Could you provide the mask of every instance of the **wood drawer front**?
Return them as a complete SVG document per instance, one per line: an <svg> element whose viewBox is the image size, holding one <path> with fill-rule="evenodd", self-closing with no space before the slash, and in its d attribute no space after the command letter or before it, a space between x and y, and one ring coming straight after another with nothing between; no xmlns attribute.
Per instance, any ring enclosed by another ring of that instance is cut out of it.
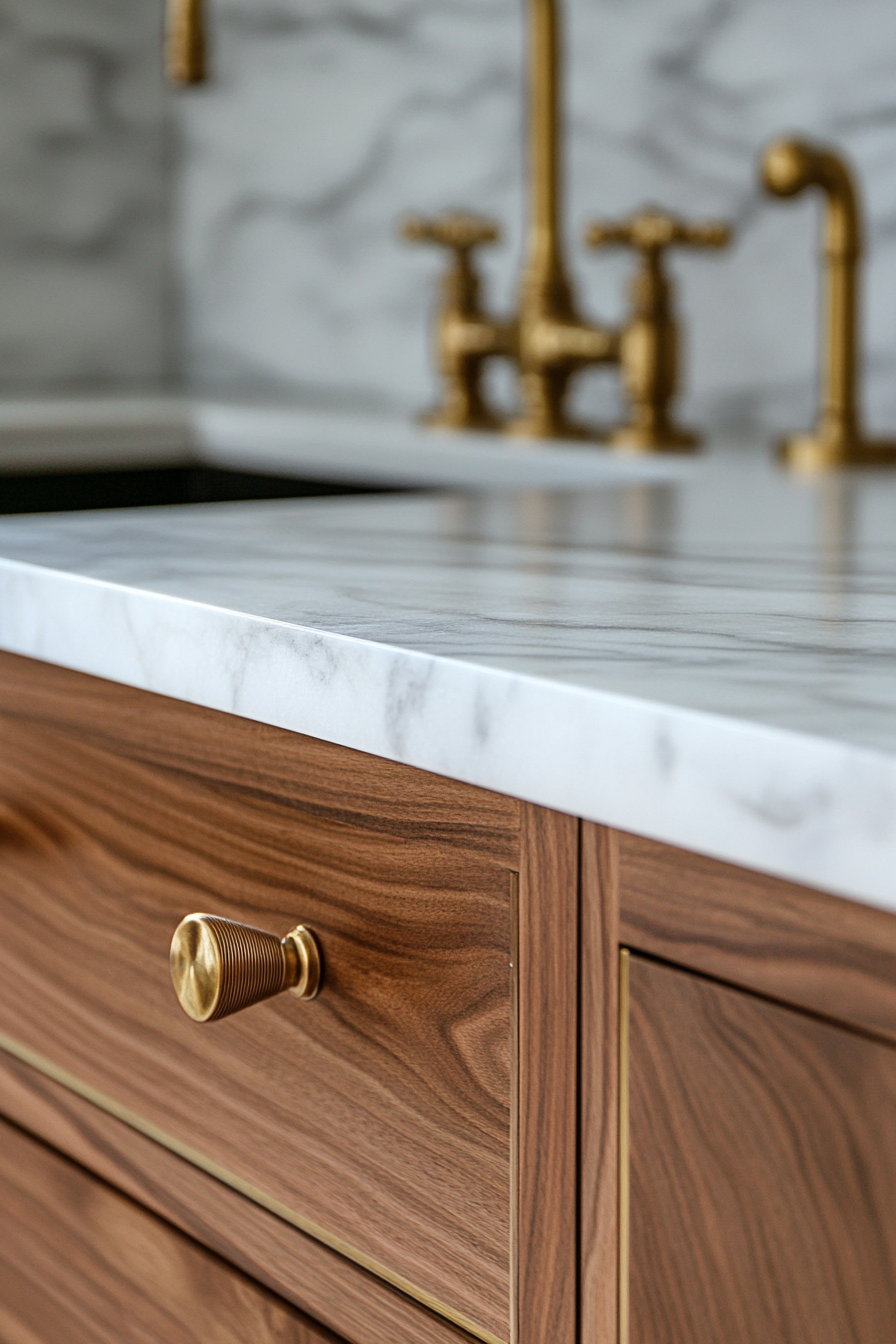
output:
<svg viewBox="0 0 896 1344"><path fill-rule="evenodd" d="M519 805L504 799L308 739L2 654L0 661L0 919L0 1031L158 1129L163 1142L182 1144L291 1219L479 1333L507 1339L510 1289L510 872L519 865ZM282 933L301 920L318 932L326 964L325 990L309 1005L285 995L218 1023L199 1026L188 1020L175 1001L166 964L171 932L183 914L198 908Z"/></svg>
<svg viewBox="0 0 896 1344"><path fill-rule="evenodd" d="M30 1136L0 1119L0 1337L8 1344L194 1344L334 1344L337 1338L189 1238Z"/></svg>
<svg viewBox="0 0 896 1344"><path fill-rule="evenodd" d="M896 1053L891 1046L738 990L633 956L629 961L630 1344L893 1344L896 1309Z"/></svg>

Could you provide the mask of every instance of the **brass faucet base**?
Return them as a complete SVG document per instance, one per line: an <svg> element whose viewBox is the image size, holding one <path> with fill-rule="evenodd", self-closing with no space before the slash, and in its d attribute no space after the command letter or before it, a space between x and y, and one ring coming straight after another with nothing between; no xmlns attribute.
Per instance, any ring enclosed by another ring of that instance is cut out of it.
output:
<svg viewBox="0 0 896 1344"><path fill-rule="evenodd" d="M805 433L788 437L780 443L778 451L779 458L785 466L796 472L812 473L838 468L859 467L866 468L896 466L896 440L864 439L835 440L812 433Z"/></svg>
<svg viewBox="0 0 896 1344"><path fill-rule="evenodd" d="M477 432L500 433L506 429L505 422L485 409L479 415L471 415L463 409L455 410L448 406L441 406L419 416L418 423L425 428L438 429L456 432Z"/></svg>
<svg viewBox="0 0 896 1344"><path fill-rule="evenodd" d="M580 442L603 443L607 441L607 433L594 426L578 423L565 418L558 421L548 421L524 415L505 422L502 428L506 435L517 438Z"/></svg>
<svg viewBox="0 0 896 1344"><path fill-rule="evenodd" d="M665 453L696 453L702 444L702 436L696 432L671 426L659 431L630 425L618 428L611 433L608 440L611 446L620 453L630 454Z"/></svg>

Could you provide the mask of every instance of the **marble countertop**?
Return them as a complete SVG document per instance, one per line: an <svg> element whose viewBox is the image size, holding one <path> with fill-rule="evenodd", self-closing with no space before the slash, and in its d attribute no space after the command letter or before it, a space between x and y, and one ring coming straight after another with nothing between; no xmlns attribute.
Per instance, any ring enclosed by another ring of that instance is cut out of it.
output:
<svg viewBox="0 0 896 1344"><path fill-rule="evenodd" d="M0 521L0 647L367 751L894 910L896 895L896 476L874 472L809 481L783 477L764 449L712 452L700 460L624 467L594 451L550 489L360 497L11 518Z"/></svg>

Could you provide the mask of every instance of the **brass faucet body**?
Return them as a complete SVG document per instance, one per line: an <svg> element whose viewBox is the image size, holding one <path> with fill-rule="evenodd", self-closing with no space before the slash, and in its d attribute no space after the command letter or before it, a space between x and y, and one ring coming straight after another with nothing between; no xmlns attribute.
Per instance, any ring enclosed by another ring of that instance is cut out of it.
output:
<svg viewBox="0 0 896 1344"><path fill-rule="evenodd" d="M622 365L625 384L634 404L631 422L610 437L615 444L630 451L687 450L696 444L697 436L674 425L668 410L676 385L677 330L671 311L671 286L662 268L661 249L642 249L642 268L633 285L635 314L624 330L590 322L581 315L567 271L563 250L559 0L528 0L529 30L528 54L529 215L525 257L514 318L502 323L487 318L479 304L479 283L468 248L463 257L468 308L461 313L458 303L461 261L457 249L445 280L437 333L440 369L445 387L443 404L424 421L457 429L500 428L513 435L537 438L605 439L606 432L574 422L567 411L569 385L577 370L601 364ZM521 414L503 423L486 405L481 383L484 362L495 355L512 358L518 368ZM412 221L404 236L453 248L438 232L458 218L450 215L443 221ZM722 246L721 226L702 226L717 230L718 240L703 245ZM461 361L457 351L478 347ZM668 241L691 241L682 234ZM628 227L638 232L637 218Z"/></svg>
<svg viewBox="0 0 896 1344"><path fill-rule="evenodd" d="M529 138L530 210L526 256L518 298L516 357L520 378L523 413L506 427L512 434L542 438L587 438L590 432L571 421L565 409L566 395L572 374L589 365L619 362L619 339L617 331L585 322L578 313L563 254L561 213L562 155L560 93L560 42L558 0L529 0Z"/></svg>
<svg viewBox="0 0 896 1344"><path fill-rule="evenodd" d="M166 68L169 80L176 85L193 85L205 82L207 74L204 0L166 0L166 29L165 42Z"/></svg>
<svg viewBox="0 0 896 1344"><path fill-rule="evenodd" d="M896 441L868 439L862 429L858 390L859 356L859 267L863 249L861 208L854 178L845 159L829 148L787 138L770 145L761 163L762 183L771 194L790 198L813 186L825 193L826 205L822 255L824 274L823 360L819 412L814 432L791 435L780 444L783 462L796 469L811 471L850 465L883 465L896 463Z"/></svg>

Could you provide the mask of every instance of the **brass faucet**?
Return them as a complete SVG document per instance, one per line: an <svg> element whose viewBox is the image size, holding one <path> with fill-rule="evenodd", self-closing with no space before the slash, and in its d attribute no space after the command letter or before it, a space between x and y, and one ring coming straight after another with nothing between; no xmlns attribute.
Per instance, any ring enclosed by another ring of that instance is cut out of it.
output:
<svg viewBox="0 0 896 1344"><path fill-rule="evenodd" d="M800 470L819 470L839 466L896 464L896 441L868 439L862 429L857 386L859 358L858 322L859 316L858 269L863 246L861 209L856 185L847 162L831 148L786 138L769 146L761 163L762 182L769 192L780 197L792 197L812 186L820 188L827 198L822 259L825 275L824 357L819 411L815 431L790 436L781 444L781 456L786 464Z"/></svg>
<svg viewBox="0 0 896 1344"><path fill-rule="evenodd" d="M166 71L171 82L180 85L193 85L203 83L207 75L204 0L167 0L166 11Z"/></svg>
<svg viewBox="0 0 896 1344"><path fill-rule="evenodd" d="M479 220L480 235L466 246L463 257L466 309L459 308L460 254L450 239L456 215L438 221L410 220L404 227L404 236L412 241L435 242L452 250L451 267L443 284L443 307L438 320L437 339L444 390L442 405L426 420L457 429L495 428L526 437L595 439L605 437L596 429L573 422L566 411L567 390L574 373L587 366L621 363L634 405L632 421L612 440L627 451L682 450L694 446L697 437L674 426L667 411L675 388L675 331L669 282L661 267L662 250L672 242L690 242L685 226L674 220L668 242L642 247L643 224L631 220L629 242L642 252L642 272L635 282L636 314L623 332L582 318L566 268L562 245L559 21L558 0L529 0L529 219L525 261L520 281L516 316L504 323L490 318L480 309L478 276L471 255L475 243L496 240L497 225ZM510 357L518 367L522 414L503 423L487 406L482 388L483 366L489 357ZM694 236L701 232L702 245L723 246L729 236L725 225L694 226Z"/></svg>

